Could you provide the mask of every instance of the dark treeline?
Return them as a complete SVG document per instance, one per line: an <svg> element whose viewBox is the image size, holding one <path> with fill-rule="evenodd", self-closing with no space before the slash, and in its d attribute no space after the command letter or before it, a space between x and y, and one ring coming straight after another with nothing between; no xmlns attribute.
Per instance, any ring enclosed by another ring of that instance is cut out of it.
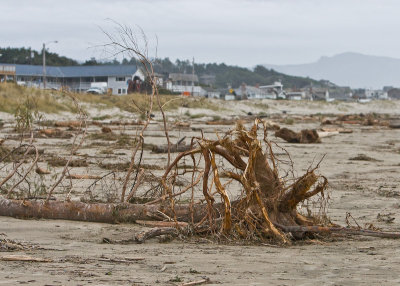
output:
<svg viewBox="0 0 400 286"><path fill-rule="evenodd" d="M200 77L205 75L215 77L211 85L216 88L225 88L229 86L235 88L239 87L242 83L249 85L267 85L279 80L287 88L302 88L310 85L323 87L327 85L327 81L317 81L309 78L292 76L287 75L268 69L261 65L256 66L253 70L246 68L235 66L230 66L223 63L219 64L215 63L194 63L194 73ZM35 51L28 48L0 48L0 63L26 64L41 65L43 57L42 51ZM52 53L46 51L46 64L50 66L70 66L83 65L134 64L140 64L133 58L120 61L116 59L105 61L100 61L93 58L82 63L72 59ZM193 66L189 60L177 60L173 62L168 58L152 60L155 72L163 75L167 78L169 73L192 73Z"/></svg>

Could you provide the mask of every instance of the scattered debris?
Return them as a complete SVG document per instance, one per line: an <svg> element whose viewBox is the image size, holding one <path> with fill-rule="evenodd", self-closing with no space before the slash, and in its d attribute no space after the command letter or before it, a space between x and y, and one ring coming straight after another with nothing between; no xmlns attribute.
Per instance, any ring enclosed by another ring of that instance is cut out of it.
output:
<svg viewBox="0 0 400 286"><path fill-rule="evenodd" d="M191 126L190 122L187 122L179 121L174 123L175 127L180 128L190 128L190 124Z"/></svg>
<svg viewBox="0 0 400 286"><path fill-rule="evenodd" d="M4 238L0 238L0 252L8 252L13 251L24 250L26 247L22 245L22 244L10 239ZM5 236L5 234L0 234L1 235Z"/></svg>
<svg viewBox="0 0 400 286"><path fill-rule="evenodd" d="M393 223L393 222L395 219L395 217L392 217L393 213L383 214L378 213L377 218L378 221L381 222L389 223Z"/></svg>
<svg viewBox="0 0 400 286"><path fill-rule="evenodd" d="M102 133L112 133L112 129L109 127L103 126L101 129Z"/></svg>
<svg viewBox="0 0 400 286"><path fill-rule="evenodd" d="M36 173L40 175L48 174L52 173L51 172L38 166L37 167L35 170Z"/></svg>
<svg viewBox="0 0 400 286"><path fill-rule="evenodd" d="M56 138L67 139L73 137L73 135L62 130L57 128L52 128L54 129L45 129L39 130L39 136L37 137L43 137Z"/></svg>
<svg viewBox="0 0 400 286"><path fill-rule="evenodd" d="M57 127L62 127L77 128L82 127L82 122L80 121L58 121L54 123L54 126Z"/></svg>
<svg viewBox="0 0 400 286"><path fill-rule="evenodd" d="M345 128L328 128L325 127L321 128L321 131L326 132L330 132L347 133L353 133L353 130Z"/></svg>
<svg viewBox="0 0 400 286"><path fill-rule="evenodd" d="M399 129L400 127L400 120L391 120L389 123L389 127L393 129Z"/></svg>
<svg viewBox="0 0 400 286"><path fill-rule="evenodd" d="M364 154L358 154L357 156L350 158L349 159L349 160L362 161L380 161L382 160L378 160L374 158L368 156Z"/></svg>
<svg viewBox="0 0 400 286"><path fill-rule="evenodd" d="M66 178L71 179L100 179L103 177L101 176L85 174L71 174L67 176L66 177Z"/></svg>
<svg viewBox="0 0 400 286"><path fill-rule="evenodd" d="M65 166L68 160L64 158L53 156L52 157L48 158L47 161L50 166L55 167L60 167ZM81 159L74 159L76 160L71 160L69 164L69 167L85 167L89 166L87 160Z"/></svg>
<svg viewBox="0 0 400 286"><path fill-rule="evenodd" d="M189 282L181 284L179 285L182 286L194 286L199 285L206 284L210 282L210 279L208 278L206 278L201 280Z"/></svg>

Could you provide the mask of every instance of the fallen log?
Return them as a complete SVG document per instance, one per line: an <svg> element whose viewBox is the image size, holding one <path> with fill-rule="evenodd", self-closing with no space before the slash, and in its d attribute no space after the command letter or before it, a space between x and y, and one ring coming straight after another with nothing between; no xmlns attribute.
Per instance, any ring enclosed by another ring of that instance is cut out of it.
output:
<svg viewBox="0 0 400 286"><path fill-rule="evenodd" d="M116 223L129 222L133 223L139 220L143 221L150 220L158 220L160 211L170 217L174 216L169 207L158 204L151 205L123 203L119 204L95 203L87 203L72 201L34 201L5 199L1 197L0 202L0 216L6 216L18 218L55 219L95 222L110 223ZM190 222L192 218L188 205L176 205L175 210L178 221L186 222ZM195 222L200 221L207 212L203 205L195 205L193 208L193 218Z"/></svg>
<svg viewBox="0 0 400 286"><path fill-rule="evenodd" d="M316 130L314 129L305 129L300 131L302 132L295 132L287 128L281 128L275 132L275 136L281 138L290 143L320 143L321 141L319 136Z"/></svg>

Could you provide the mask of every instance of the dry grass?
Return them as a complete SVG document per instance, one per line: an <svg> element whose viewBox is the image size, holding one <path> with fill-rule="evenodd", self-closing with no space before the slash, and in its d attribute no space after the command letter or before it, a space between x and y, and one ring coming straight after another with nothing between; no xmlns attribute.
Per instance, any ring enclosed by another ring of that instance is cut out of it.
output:
<svg viewBox="0 0 400 286"><path fill-rule="evenodd" d="M47 113L57 113L63 111L77 112L74 105L68 96L61 91L47 90L43 90L35 88L29 88L10 83L0 84L0 111L11 113L15 113L18 107L29 99L32 103L32 108L40 112ZM128 112L138 113L142 110L148 110L150 102L149 96L145 94L132 94L119 96L117 95L97 95L82 93L74 93L73 95L81 102L86 103L100 109L105 109L115 107ZM217 105L204 98L192 98L175 95L160 95L160 100L164 110L174 110L180 107L193 108L205 108L213 110L219 110ZM155 103L153 110L158 112L159 108Z"/></svg>
<svg viewBox="0 0 400 286"><path fill-rule="evenodd" d="M0 86L0 111L11 113L15 113L19 106L26 103L28 101L32 108L45 113L57 113L62 111L66 111L75 112L75 108L71 100L64 96L60 92L56 92L48 90L42 90L34 88L28 88L20 86L10 83L2 83Z"/></svg>

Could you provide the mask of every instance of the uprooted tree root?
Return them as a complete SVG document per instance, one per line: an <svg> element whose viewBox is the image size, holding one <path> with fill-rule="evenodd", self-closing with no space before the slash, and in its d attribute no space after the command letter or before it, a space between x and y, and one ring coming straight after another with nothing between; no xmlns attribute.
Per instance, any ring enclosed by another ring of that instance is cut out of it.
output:
<svg viewBox="0 0 400 286"><path fill-rule="evenodd" d="M168 168L161 181L164 187L164 197L169 197L172 211L174 210L175 204L173 189L173 182L176 181L177 173L173 171L184 158L190 156L193 161L193 179L196 172L202 176L202 180L194 181L189 189L202 182L202 192L206 203L204 217L196 217L192 214L192 222L194 226L194 231L206 231L218 233L225 236L232 236L245 239L258 238L275 238L284 243L289 243L289 239L285 232L285 226L298 226L311 225L315 222L302 216L297 210L298 204L318 194L323 194L328 182L326 178L315 173L317 167L309 170L302 176L289 185L279 176L278 163L272 150L272 144L267 138L266 127L261 120L257 119L251 129L247 130L239 123L234 130L218 140L214 141L203 139L198 140L198 147L189 151L180 154ZM225 171L224 175L232 181L236 181L242 190L240 195L236 200L231 200L227 187L222 184L220 175L221 171L216 163L218 156L227 162L229 171ZM197 163L194 154L200 154L204 162L204 170L200 172L197 167ZM259 140L257 132L262 124L263 140ZM218 198L223 203L215 203ZM266 151L262 150L265 145Z"/></svg>
<svg viewBox="0 0 400 286"><path fill-rule="evenodd" d="M302 238L308 234L332 233L375 236L393 238L400 238L400 234L344 228L336 225L324 224L318 216L303 216L299 211L299 205L311 198L318 195L323 198L328 182L326 178L316 173L318 166L311 168L301 177L289 179L288 172L283 176L278 173L284 169L277 165L288 164L292 170L291 161L283 162L275 157L272 142L267 139L267 128L264 122L257 119L249 131L238 122L236 128L217 140L209 140L202 138L192 138L192 149L178 154L174 161L167 167L161 179L161 193L146 203L134 204L127 200L123 203L110 204L100 203L88 203L69 201L37 201L0 199L0 215L19 217L27 217L89 221L113 223L124 222L153 221L151 225L157 228L147 233L142 233L136 240L142 242L146 239L158 235L167 233L176 235L178 230L188 234L212 235L223 238L250 240L274 239L285 244L290 244L293 239ZM189 174L192 179L186 185L178 187L178 181ZM127 197L133 197L140 184L139 178ZM235 198L232 194L235 188L239 193ZM193 162L189 169L188 161Z"/></svg>

